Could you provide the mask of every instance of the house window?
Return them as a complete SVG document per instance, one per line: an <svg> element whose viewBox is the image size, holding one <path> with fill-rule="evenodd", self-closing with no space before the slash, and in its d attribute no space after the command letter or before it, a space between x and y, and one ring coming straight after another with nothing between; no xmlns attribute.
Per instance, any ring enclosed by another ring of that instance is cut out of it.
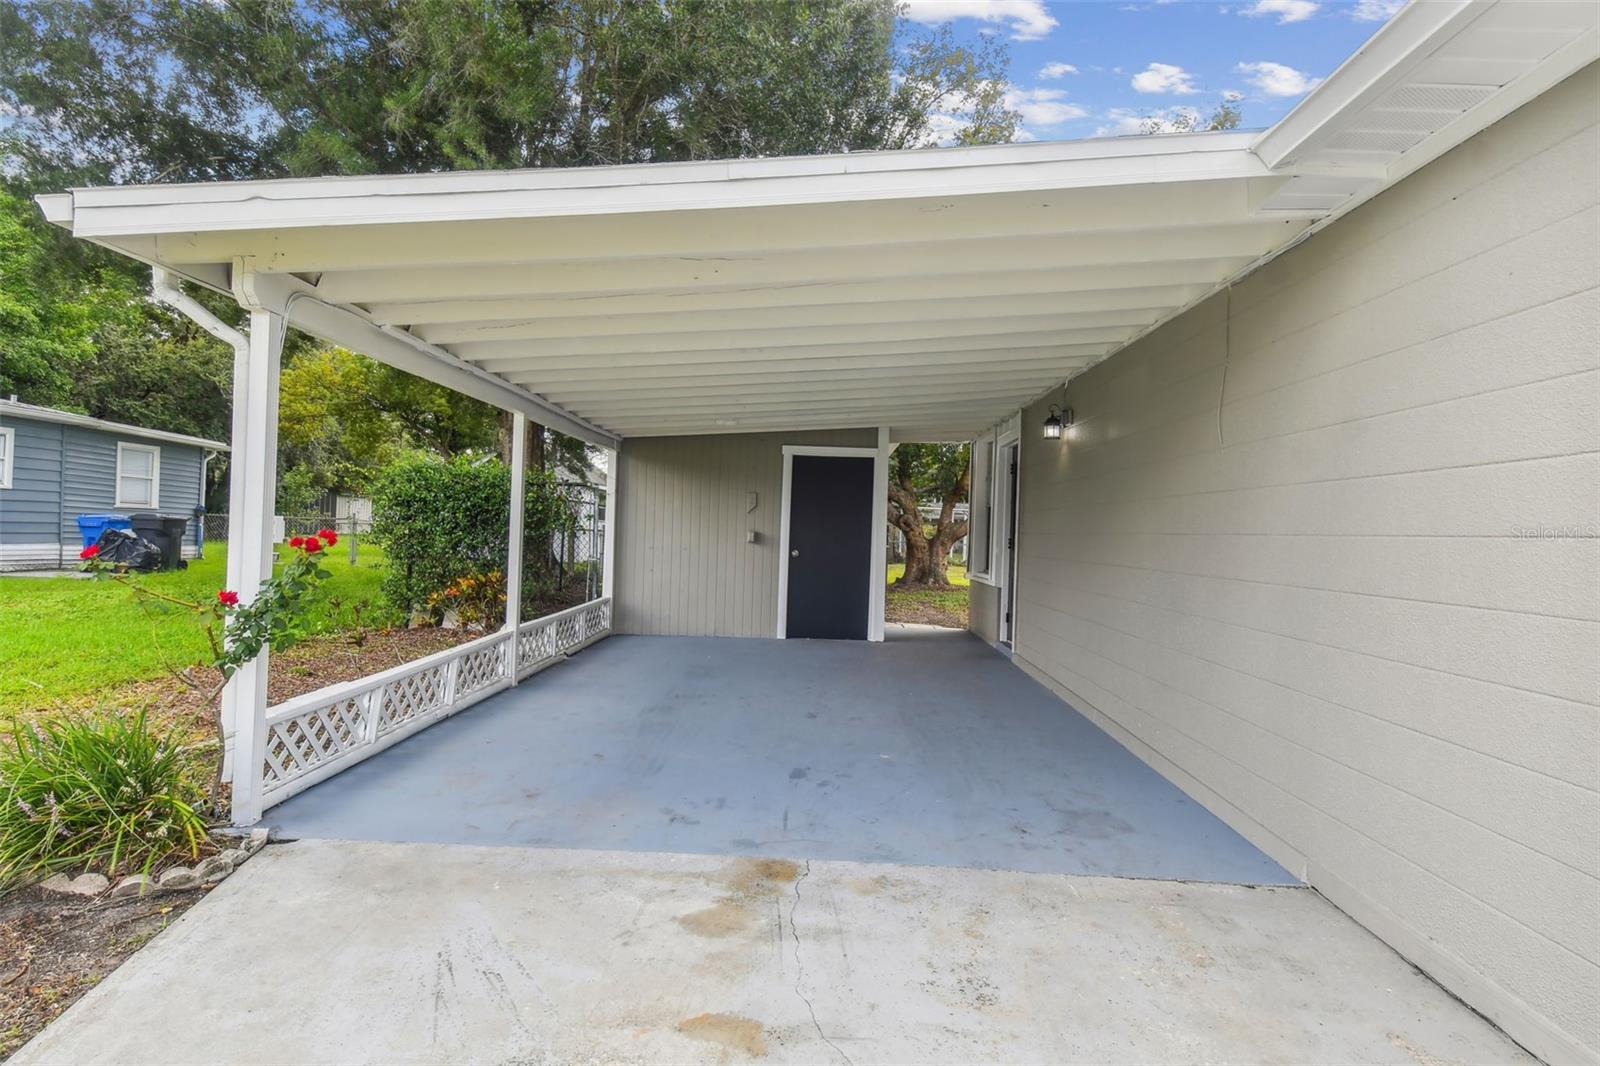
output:
<svg viewBox="0 0 1600 1066"><path fill-rule="evenodd" d="M117 450L117 472L116 507L158 507L159 447L118 442Z"/></svg>
<svg viewBox="0 0 1600 1066"><path fill-rule="evenodd" d="M992 432L974 441L971 449L969 537L969 552L968 571L971 576L986 578L991 577L991 536L993 501L993 470L995 439Z"/></svg>
<svg viewBox="0 0 1600 1066"><path fill-rule="evenodd" d="M11 427L0 428L0 489L12 488L15 442L14 437L15 431Z"/></svg>

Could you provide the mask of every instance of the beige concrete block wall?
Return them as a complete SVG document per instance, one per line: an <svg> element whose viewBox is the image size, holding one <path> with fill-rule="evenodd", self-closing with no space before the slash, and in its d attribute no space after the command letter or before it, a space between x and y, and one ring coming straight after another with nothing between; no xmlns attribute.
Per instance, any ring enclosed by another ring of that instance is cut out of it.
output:
<svg viewBox="0 0 1600 1066"><path fill-rule="evenodd" d="M1552 1061L1600 1061L1600 527L1600 75L1592 66L1248 277L1077 379L1070 394L1078 425L1066 445L1041 439L1044 402L1024 412L1017 660L1521 1042Z"/></svg>
<svg viewBox="0 0 1600 1066"><path fill-rule="evenodd" d="M642 438L628 438L620 449L614 623L618 633L771 637L775 635L782 482L782 448L786 443L876 448L877 429ZM747 513L749 492L756 492L757 509ZM747 541L747 530L756 530L755 543Z"/></svg>

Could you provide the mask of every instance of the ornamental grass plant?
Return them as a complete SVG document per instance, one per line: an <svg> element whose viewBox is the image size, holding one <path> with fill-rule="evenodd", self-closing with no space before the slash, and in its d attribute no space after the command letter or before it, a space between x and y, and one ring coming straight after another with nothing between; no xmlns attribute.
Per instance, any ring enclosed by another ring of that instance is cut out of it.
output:
<svg viewBox="0 0 1600 1066"><path fill-rule="evenodd" d="M17 727L0 752L0 892L53 872L87 869L110 876L148 869L165 856L178 852L196 858L207 831L197 808L204 797L191 772L190 753L170 736L154 733L143 712L126 717L103 713L63 716Z"/></svg>

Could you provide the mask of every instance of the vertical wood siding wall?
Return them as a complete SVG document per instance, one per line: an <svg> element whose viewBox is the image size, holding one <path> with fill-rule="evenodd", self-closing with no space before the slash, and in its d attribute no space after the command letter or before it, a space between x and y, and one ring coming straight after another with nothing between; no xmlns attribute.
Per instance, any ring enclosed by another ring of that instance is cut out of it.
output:
<svg viewBox="0 0 1600 1066"><path fill-rule="evenodd" d="M1600 76L1592 66L1254 274L1074 381L1077 428L1065 445L1024 434L1017 660L1455 992L1550 1061L1600 1060L1600 505ZM1042 424L1044 403L1025 411L1024 426Z"/></svg>
<svg viewBox="0 0 1600 1066"><path fill-rule="evenodd" d="M620 483L618 494L614 630L620 633L770 637L775 633L782 480L782 448L786 443L876 448L876 429L791 433L738 434L626 439L619 453ZM758 494L755 512L746 513L749 492ZM756 543L747 543L746 530L756 530Z"/></svg>

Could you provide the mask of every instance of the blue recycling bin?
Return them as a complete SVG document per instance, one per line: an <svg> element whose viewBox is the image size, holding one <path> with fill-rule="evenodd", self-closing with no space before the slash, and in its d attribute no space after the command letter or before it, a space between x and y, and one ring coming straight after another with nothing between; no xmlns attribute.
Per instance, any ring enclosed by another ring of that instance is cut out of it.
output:
<svg viewBox="0 0 1600 1066"><path fill-rule="evenodd" d="M131 529L131 521L128 515L114 514L79 514L76 519L82 540L82 547L88 547L96 543L103 532L107 529L116 529L127 530Z"/></svg>

